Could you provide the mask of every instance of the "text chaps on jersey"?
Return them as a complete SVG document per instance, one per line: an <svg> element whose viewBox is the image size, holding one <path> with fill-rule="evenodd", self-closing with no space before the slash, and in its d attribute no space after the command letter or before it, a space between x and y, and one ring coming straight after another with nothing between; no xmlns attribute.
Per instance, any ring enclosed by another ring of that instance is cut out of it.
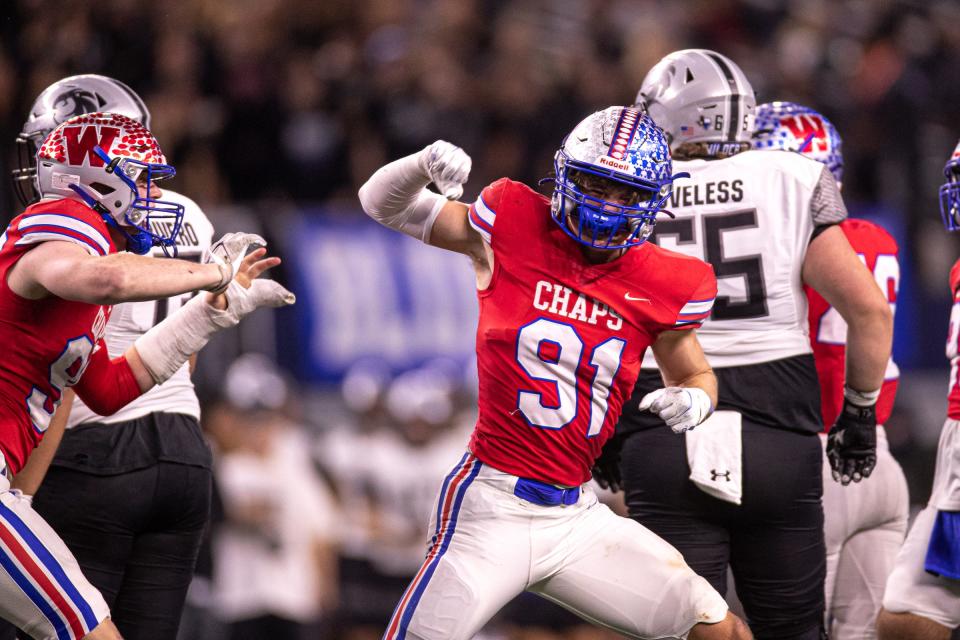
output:
<svg viewBox="0 0 960 640"><path fill-rule="evenodd" d="M536 285L533 304L534 308L553 314L594 325L598 325L598 319L607 318L606 325L608 329L615 331L620 329L624 323L622 317L608 305L562 285L541 280Z"/></svg>

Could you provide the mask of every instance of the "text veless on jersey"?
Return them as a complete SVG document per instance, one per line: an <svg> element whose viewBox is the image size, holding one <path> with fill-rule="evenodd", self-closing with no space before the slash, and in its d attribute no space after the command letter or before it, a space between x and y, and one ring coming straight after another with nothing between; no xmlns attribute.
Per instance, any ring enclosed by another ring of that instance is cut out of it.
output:
<svg viewBox="0 0 960 640"><path fill-rule="evenodd" d="M675 186L670 198L670 208L697 206L731 202L739 202L743 200L743 180L735 179L731 181L723 180L701 184L688 184Z"/></svg>

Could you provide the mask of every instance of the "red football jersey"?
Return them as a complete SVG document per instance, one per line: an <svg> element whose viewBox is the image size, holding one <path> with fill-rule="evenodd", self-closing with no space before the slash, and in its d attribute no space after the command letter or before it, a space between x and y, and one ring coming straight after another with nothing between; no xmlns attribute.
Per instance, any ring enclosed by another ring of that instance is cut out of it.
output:
<svg viewBox="0 0 960 640"><path fill-rule="evenodd" d="M946 346L946 355L951 363L951 370L948 397L948 417L960 421L960 379L958 379L958 370L960 370L960 260L956 261L950 271L950 285L953 298L953 302Z"/></svg>
<svg viewBox="0 0 960 640"><path fill-rule="evenodd" d="M804 286L809 304L808 312L811 341L821 388L821 408L825 430L830 430L842 408L845 367L847 325L837 310L828 304L825 299L810 287ZM884 292L891 307L891 311L895 311L900 275L898 256L899 250L895 240L887 231L875 224L861 219L847 218L840 225L851 246L872 273L880 289ZM899 378L899 370L891 356L876 407L878 424L885 424L892 412Z"/></svg>
<svg viewBox="0 0 960 640"><path fill-rule="evenodd" d="M576 486L588 480L593 462L613 431L623 404L633 390L644 351L662 331L697 328L710 313L717 289L712 267L701 261L646 243L605 264L592 264L585 259L578 244L551 220L549 200L522 184L504 178L485 188L469 212L470 223L494 249L494 269L490 287L478 293L480 311L477 334L479 386L479 416L470 447L480 460L504 472L559 485Z"/></svg>
<svg viewBox="0 0 960 640"><path fill-rule="evenodd" d="M65 300L54 297L32 300L22 298L11 290L7 283L7 272L36 243L53 240L75 242L93 255L105 255L116 251L104 221L88 207L70 200L41 201L27 208L25 212L13 220L0 238L0 342L6 345L0 369L0 448L13 474L21 469L29 453L40 440L60 399L63 388L75 384L80 378L95 348L104 348L101 342L111 307Z"/></svg>

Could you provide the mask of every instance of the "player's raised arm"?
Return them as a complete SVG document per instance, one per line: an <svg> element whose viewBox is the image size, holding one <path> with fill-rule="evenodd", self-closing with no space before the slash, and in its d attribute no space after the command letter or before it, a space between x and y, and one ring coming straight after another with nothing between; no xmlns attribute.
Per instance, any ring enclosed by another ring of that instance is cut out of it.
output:
<svg viewBox="0 0 960 640"><path fill-rule="evenodd" d="M377 170L359 190L359 198L365 212L377 222L429 244L470 256L475 261L486 261L482 238L468 223L468 206L456 200L463 194L462 184L468 179L472 160L462 149L440 139L421 151L392 162ZM441 191L442 195L425 188L432 182Z"/></svg>

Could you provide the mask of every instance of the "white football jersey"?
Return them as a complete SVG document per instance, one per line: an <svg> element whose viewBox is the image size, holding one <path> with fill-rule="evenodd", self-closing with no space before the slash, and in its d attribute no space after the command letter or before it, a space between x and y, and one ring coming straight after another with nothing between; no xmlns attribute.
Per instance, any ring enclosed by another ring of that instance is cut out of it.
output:
<svg viewBox="0 0 960 640"><path fill-rule="evenodd" d="M808 335L807 301L802 288L801 273L808 244L816 227L840 222L848 216L832 175L824 166L797 153L751 150L720 160L674 161L674 172L689 172L690 178L676 181L667 209L677 216L673 219L659 218L652 239L660 246L702 259L713 265L719 288L710 318L696 332L712 367L726 367L761 363L812 352ZM643 368L657 367L651 351L646 352Z"/></svg>
<svg viewBox="0 0 960 640"><path fill-rule="evenodd" d="M184 414L199 418L200 410L187 363L161 385L156 386L111 416L100 416L89 409L78 396L75 400L68 422L68 428L87 422L113 423L132 420L159 411ZM110 357L119 357L140 336L176 310L194 294L188 294L161 300L123 303L115 305L107 327L105 337ZM213 226L196 203L182 194L164 190L162 199L182 204L184 208L184 216L181 230L177 238L178 255L180 259L199 261L202 252L212 244ZM150 255L164 259L161 247L154 247Z"/></svg>

